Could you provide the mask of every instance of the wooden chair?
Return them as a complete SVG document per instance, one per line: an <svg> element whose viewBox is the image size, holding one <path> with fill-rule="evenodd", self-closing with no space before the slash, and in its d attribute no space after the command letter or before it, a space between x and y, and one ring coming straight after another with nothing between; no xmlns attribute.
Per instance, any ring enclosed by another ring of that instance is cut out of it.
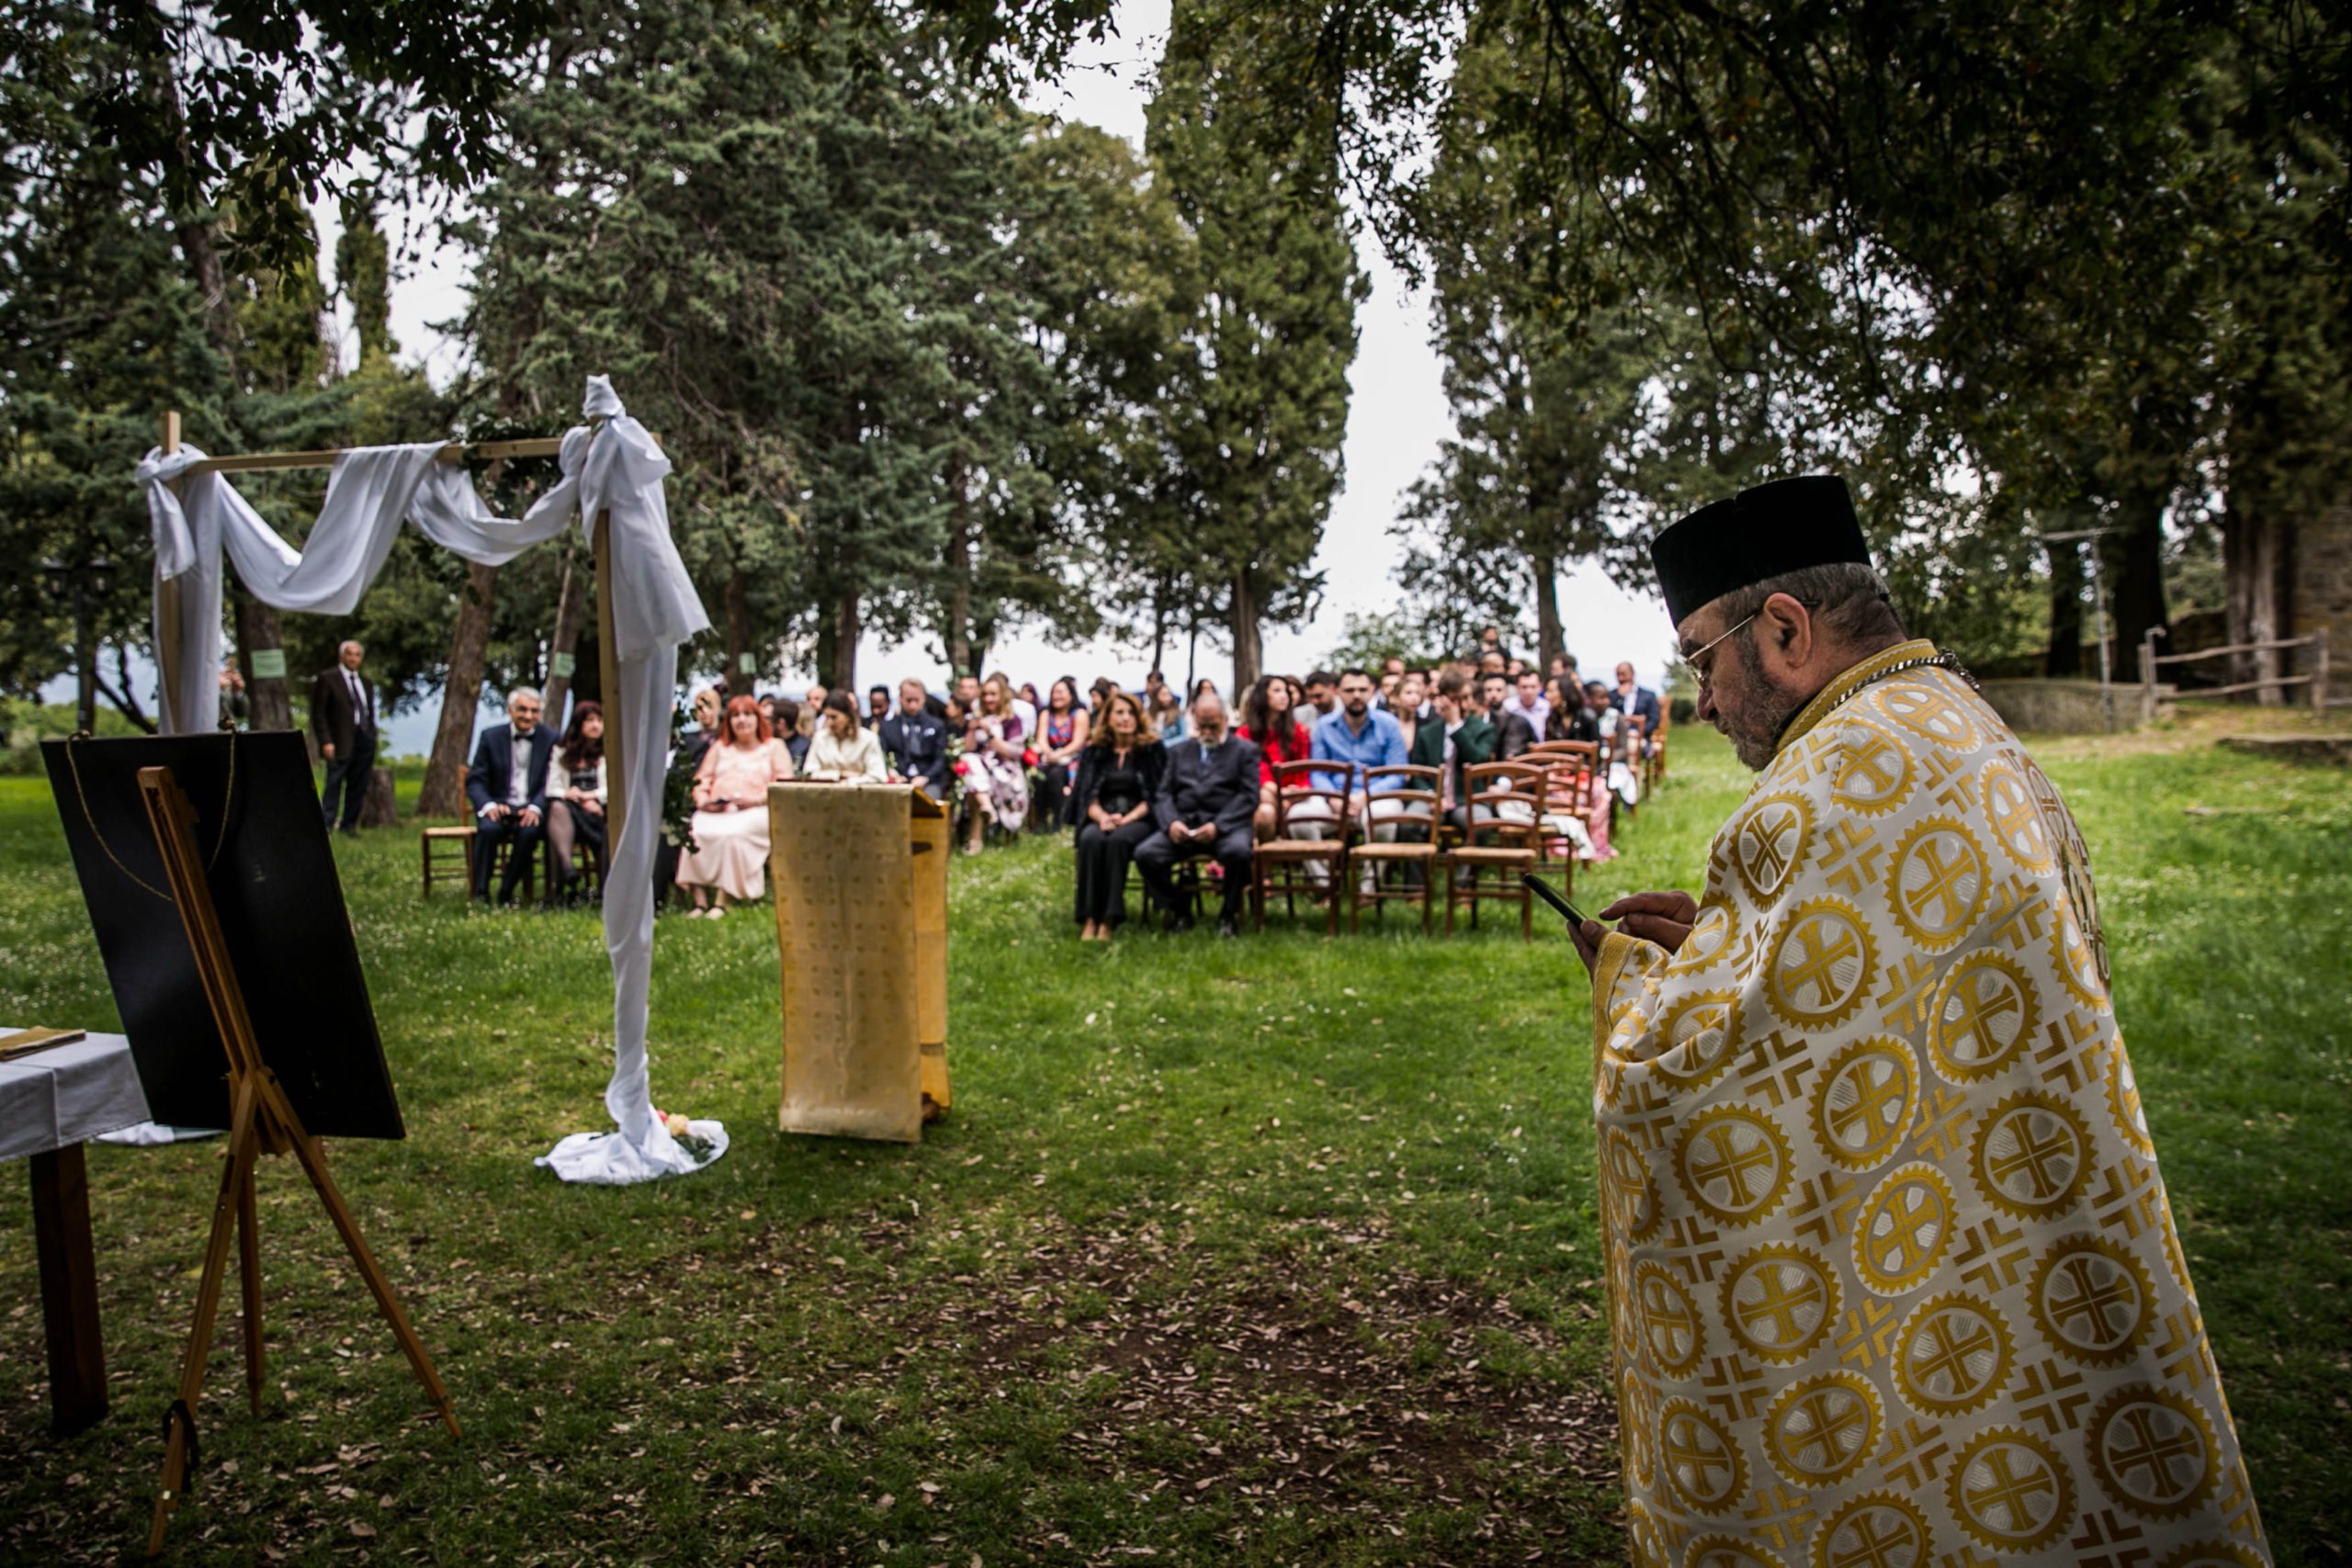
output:
<svg viewBox="0 0 2352 1568"><path fill-rule="evenodd" d="M1363 892L1358 876L1349 877L1349 925L1351 935L1360 929L1360 906L1368 899L1378 909L1389 901L1416 901L1419 904L1424 935L1431 929L1432 895L1442 853L1441 770L1430 766L1388 765L1365 769L1368 799L1383 804L1382 823L1398 829L1396 842L1374 840L1369 834L1351 851L1351 861L1370 866L1373 876L1372 891ZM1383 885L1381 874L1390 865L1419 870L1417 885ZM1385 778L1402 779L1403 787L1381 793L1377 782ZM1337 898L1333 899L1335 923Z"/></svg>
<svg viewBox="0 0 2352 1568"><path fill-rule="evenodd" d="M425 827L421 833L422 874L421 897L428 898L436 881L458 880L461 898L468 895L471 886L477 829L470 825L449 827Z"/></svg>
<svg viewBox="0 0 2352 1568"><path fill-rule="evenodd" d="M1271 893L1283 897L1287 912L1295 917L1297 895L1327 898L1327 933L1337 934L1339 911L1338 880L1347 874L1353 825L1350 822L1348 791L1323 787L1317 781L1317 773L1345 772L1330 763L1304 760L1272 763L1275 818L1272 837L1256 845L1252 871L1251 905L1253 930L1262 930L1267 898ZM1309 802L1320 802L1328 812L1330 837L1308 839L1293 831L1292 815ZM1322 866L1326 880L1318 885L1308 874L1313 867Z"/></svg>
<svg viewBox="0 0 2352 1568"><path fill-rule="evenodd" d="M1472 927L1476 929L1479 902L1516 901L1521 908L1522 941L1532 941L1532 897L1520 874L1536 869L1543 803L1543 767L1521 761L1476 764L1464 770L1465 823L1462 842L1444 855L1448 877L1446 931L1453 934L1457 906L1470 904Z"/></svg>
<svg viewBox="0 0 2352 1568"><path fill-rule="evenodd" d="M1543 817L1570 817L1582 821L1589 808L1590 794L1598 769L1599 744L1587 741L1544 742L1521 760L1543 767ZM1574 873L1577 861L1571 840L1547 831L1538 834L1539 865L1563 867L1566 889L1572 893ZM1563 852L1555 853L1555 844L1566 846Z"/></svg>

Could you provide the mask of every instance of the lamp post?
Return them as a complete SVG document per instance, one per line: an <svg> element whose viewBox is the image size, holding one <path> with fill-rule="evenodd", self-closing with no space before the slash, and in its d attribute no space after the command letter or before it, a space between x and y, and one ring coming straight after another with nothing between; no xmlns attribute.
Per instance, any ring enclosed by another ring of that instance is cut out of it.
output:
<svg viewBox="0 0 2352 1568"><path fill-rule="evenodd" d="M110 588L114 564L101 557L92 557L72 565L53 559L43 560L40 570L51 583L52 594L70 601L74 628L74 663L77 680L76 727L80 732L94 732L96 676L96 649L91 637L90 621L94 602L104 601Z"/></svg>

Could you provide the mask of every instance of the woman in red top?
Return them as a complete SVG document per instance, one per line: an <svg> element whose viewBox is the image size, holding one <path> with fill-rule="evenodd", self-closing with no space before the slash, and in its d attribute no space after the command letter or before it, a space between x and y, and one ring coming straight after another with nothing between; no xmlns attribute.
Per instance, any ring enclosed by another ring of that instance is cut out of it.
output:
<svg viewBox="0 0 2352 1568"><path fill-rule="evenodd" d="M1307 730L1295 720L1292 689L1283 676L1263 676L1249 689L1242 705L1242 724L1236 734L1258 746L1261 761L1261 796L1254 820L1255 835L1261 840L1272 837L1276 821L1274 764L1309 759L1311 738Z"/></svg>

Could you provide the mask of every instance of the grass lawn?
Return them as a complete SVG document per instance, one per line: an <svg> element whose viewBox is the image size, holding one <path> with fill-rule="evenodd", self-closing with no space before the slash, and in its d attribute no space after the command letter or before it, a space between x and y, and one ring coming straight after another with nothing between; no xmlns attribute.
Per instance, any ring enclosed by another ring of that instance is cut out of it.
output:
<svg viewBox="0 0 2352 1568"><path fill-rule="evenodd" d="M950 1059L956 1109L917 1149L780 1137L775 947L763 911L662 925L653 983L656 1103L729 1123L732 1152L696 1178L628 1190L567 1189L529 1163L564 1133L604 1126L610 990L593 916L470 913L454 897L418 901L413 828L335 846L411 1137L334 1147L338 1175L458 1400L465 1438L439 1428L291 1162L262 1168L271 1397L249 1416L227 1309L201 1415L203 1474L172 1536L184 1556L581 1562L1524 1563L1618 1558L1612 1412L1594 1376L1605 1342L1593 1213L1585 978L1562 942L1497 920L1479 935L1425 942L1409 921L1332 942L1306 925L1238 942L1134 934L1105 950L1073 941L1065 854L1041 841L955 865ZM2344 773L2222 754L2188 731L2166 745L2041 747L2096 852L2122 1018L2263 1508L2282 1562L2323 1562L2352 1548L2352 791ZM115 1415L77 1439L51 1438L30 1225L21 1193L0 1209L0 1557L45 1562L117 1559L141 1542L220 1154L204 1145L89 1151ZM44 783L0 779L0 1020L112 1028L117 1021ZM1676 732L1676 779L1580 895L1697 882L1708 840L1746 787L1722 744L1689 728Z"/></svg>

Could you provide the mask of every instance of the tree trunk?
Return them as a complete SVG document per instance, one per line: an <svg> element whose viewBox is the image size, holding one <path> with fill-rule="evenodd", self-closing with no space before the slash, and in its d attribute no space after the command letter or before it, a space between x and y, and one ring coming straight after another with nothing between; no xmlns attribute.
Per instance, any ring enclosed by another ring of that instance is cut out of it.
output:
<svg viewBox="0 0 2352 1568"><path fill-rule="evenodd" d="M454 626L443 705L416 810L421 817L448 817L464 815L463 779L484 676L497 572L497 568L469 562Z"/></svg>
<svg viewBox="0 0 2352 1568"><path fill-rule="evenodd" d="M1231 591L1229 626L1233 641L1233 684L1228 697L1235 702L1259 679L1262 650L1260 633L1258 601L1249 570L1245 567L1235 574Z"/></svg>
<svg viewBox="0 0 2352 1568"><path fill-rule="evenodd" d="M2097 541L2106 551L2108 589L2114 641L2114 677L2120 682L2140 681L2139 658L2143 637L2149 629L2167 623L2162 566L2161 494L2127 496L2120 522L2125 531Z"/></svg>
<svg viewBox="0 0 2352 1568"><path fill-rule="evenodd" d="M856 702L855 671L857 647L862 628L860 596L854 590L843 592L836 601L833 620L833 657L825 672L830 690L848 693L853 702Z"/></svg>
<svg viewBox="0 0 2352 1568"><path fill-rule="evenodd" d="M2051 571L2050 626L2044 674L2050 678L2079 678L2082 673L2084 564L2079 542L2065 542L2048 546Z"/></svg>
<svg viewBox="0 0 2352 1568"><path fill-rule="evenodd" d="M2284 508L2260 493L2256 482L2238 477L2254 469L2233 455L2232 481L2226 492L2222 524L2227 636L2232 644L2279 639L2291 626L2292 565L2295 554L2294 527ZM2277 678L2284 671L2280 649L2233 655L2227 671L2231 683ZM2277 706L2284 694L2274 686L2256 693L2257 703Z"/></svg>
<svg viewBox="0 0 2352 1568"><path fill-rule="evenodd" d="M981 652L974 648L972 633L971 553L968 502L965 491L965 469L959 457L950 459L946 478L951 499L946 546L944 561L947 576L943 637L952 679L967 674L979 677Z"/></svg>
<svg viewBox="0 0 2352 1568"><path fill-rule="evenodd" d="M282 636L277 611L257 600L240 587L235 590L235 617L240 658L248 694L248 728L254 731L284 731L293 728L288 681L282 676L265 678L256 675L253 666L254 656L262 649L276 649L283 657Z"/></svg>
<svg viewBox="0 0 2352 1568"><path fill-rule="evenodd" d="M1163 662L1168 630L1167 592L1164 582L1155 590L1153 601L1153 626L1152 650L1149 667L1151 671L1164 673Z"/></svg>
<svg viewBox="0 0 2352 1568"><path fill-rule="evenodd" d="M544 721L561 734L567 720L566 706L573 683L573 675L565 664L568 659L576 666L578 636L585 619L585 572L580 571L577 547L567 540L560 581L558 605L548 649L548 677L542 694Z"/></svg>
<svg viewBox="0 0 2352 1568"><path fill-rule="evenodd" d="M365 828L399 826L396 804L394 773L390 767L379 766L372 769L368 786L363 800L358 825Z"/></svg>
<svg viewBox="0 0 2352 1568"><path fill-rule="evenodd" d="M730 690L751 691L756 684L755 671L747 671L744 665L752 653L752 632L747 582L740 566L730 566L723 595L727 641L726 668L730 679Z"/></svg>
<svg viewBox="0 0 2352 1568"><path fill-rule="evenodd" d="M1537 616L1537 644L1535 668L1548 677L1551 660L1565 653L1564 631L1561 621L1556 583L1557 565L1555 558L1547 554L1536 554L1532 560Z"/></svg>

